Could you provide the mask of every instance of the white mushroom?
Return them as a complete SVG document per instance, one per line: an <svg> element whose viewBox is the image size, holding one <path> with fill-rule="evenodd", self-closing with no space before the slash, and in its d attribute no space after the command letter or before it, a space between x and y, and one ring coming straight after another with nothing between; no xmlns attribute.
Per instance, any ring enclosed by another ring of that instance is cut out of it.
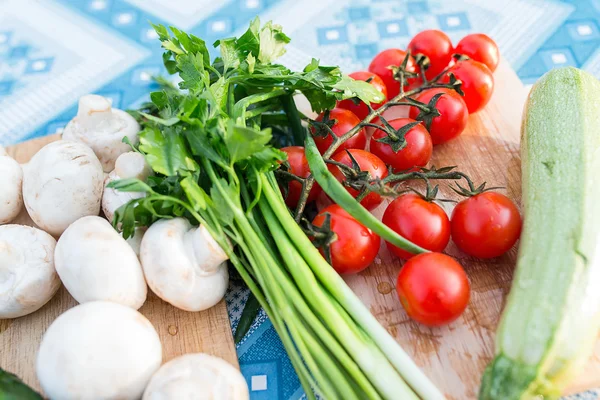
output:
<svg viewBox="0 0 600 400"><path fill-rule="evenodd" d="M49 399L72 400L136 400L140 398L153 373L159 368L162 361L162 348L158 334L150 322L139 312L115 303L99 301L78 305L59 316L49 327L42 338L36 361L36 372L43 390Z"/></svg>
<svg viewBox="0 0 600 400"><path fill-rule="evenodd" d="M105 180L105 186L102 201L102 208L105 216L111 223L114 216L114 212L121 206L133 199L144 197L146 194L135 192L123 192L110 188L105 187L111 182L119 179L136 178L145 181L152 172L143 155L137 152L127 152L118 157L115 164L115 169L109 173Z"/></svg>
<svg viewBox="0 0 600 400"><path fill-rule="evenodd" d="M245 378L237 369L223 359L203 353L194 353L180 356L164 364L152 377L143 395L143 400L249 400L249 391Z"/></svg>
<svg viewBox="0 0 600 400"><path fill-rule="evenodd" d="M23 174L21 166L12 158L7 154L4 148L0 145L0 225L8 223L15 219L21 210L23 205L22 188Z"/></svg>
<svg viewBox="0 0 600 400"><path fill-rule="evenodd" d="M199 311L207 309L218 303L223 297L228 285L228 272L226 262L228 257L208 232L204 226L194 227L184 218L176 218L167 220L159 220L149 227L142 240L140 258L148 284L152 291L161 298L178 308L188 311Z"/></svg>
<svg viewBox="0 0 600 400"><path fill-rule="evenodd" d="M140 263L134 251L121 236L105 219L94 216L90 216L79 219L67 228L57 243L55 253L55 262L56 270L61 280L71 295L80 303L101 300L115 302L136 309L140 308L145 301L147 293L147 287Z"/></svg>
<svg viewBox="0 0 600 400"><path fill-rule="evenodd" d="M147 229L146 227L135 227L133 236L129 237L126 241L135 253L139 259L140 255L141 243L144 235Z"/></svg>
<svg viewBox="0 0 600 400"><path fill-rule="evenodd" d="M24 168L23 189L23 198L28 212L35 224L45 231L55 236L59 236L69 225L81 217L99 214L103 188L104 175L99 161L91 149L81 143L65 140L59 140L43 147Z"/></svg>
<svg viewBox="0 0 600 400"><path fill-rule="evenodd" d="M68 123L63 132L63 139L79 141L91 147L99 159L105 172L109 172L113 170L118 156L131 150L130 146L122 141L126 136L133 145L138 144L140 127L136 120L126 112L111 107L111 101L103 96L90 94L82 96L79 100L79 107L77 115Z"/></svg>
<svg viewBox="0 0 600 400"><path fill-rule="evenodd" d="M0 319L7 318L15 318L29 314L37 310L47 303L54 295L60 286L60 281L54 267L54 253L56 241L52 236L38 229L27 226L11 224L0 226Z"/></svg>

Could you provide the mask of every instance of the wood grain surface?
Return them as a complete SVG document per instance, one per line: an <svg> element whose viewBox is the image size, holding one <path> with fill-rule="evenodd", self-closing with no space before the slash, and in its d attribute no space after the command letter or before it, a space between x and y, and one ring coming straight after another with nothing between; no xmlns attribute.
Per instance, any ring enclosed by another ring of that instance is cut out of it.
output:
<svg viewBox="0 0 600 400"><path fill-rule="evenodd" d="M429 328L418 324L408 318L399 301L395 289L396 278L402 263L397 258L393 258L383 245L378 261L363 273L348 277L347 282L369 307L371 311L433 381L452 400L475 399L483 370L494 354L494 338L495 330L505 298L510 288L512 274L516 260L516 247L504 256L484 262L464 255L451 243L445 251L458 259L465 268L470 278L472 291L470 304L461 318L447 327ZM521 115L527 92L513 70L503 61L495 73L495 91L491 100L484 110L471 116L466 131L456 140L435 147L432 163L437 167L456 165L477 183L487 181L490 185L505 187L502 191L519 204L521 195L521 178L519 148ZM577 382L569 390L569 394L586 389L600 387L600 341L594 356ZM442 181L440 187L442 198L459 199ZM377 216L382 215L385 205L374 211ZM445 203L444 207L450 214L453 203Z"/></svg>
<svg viewBox="0 0 600 400"><path fill-rule="evenodd" d="M146 316L158 331L163 347L163 363L184 353L203 352L218 356L239 367L224 299L209 310L194 313L179 310L158 298L149 289L147 300L139 311ZM35 375L34 366L37 350L43 334L52 321L62 313L78 304L62 286L52 300L39 310L29 315L11 320L0 320L0 367L17 374L28 384L39 390L39 384ZM8 153L21 163L25 163L42 147L49 142L59 139L59 135L53 135L8 148ZM25 209L14 222L34 226ZM113 328L118 330L119 326Z"/></svg>
<svg viewBox="0 0 600 400"><path fill-rule="evenodd" d="M482 372L494 353L494 333L504 301L509 289L516 256L515 248L505 256L484 262L465 256L451 244L446 252L458 259L469 273L472 287L472 298L469 306L461 318L448 327L428 328L411 321L402 308L395 292L395 281L402 262L390 256L384 246L375 264L361 274L347 277L348 282L379 320L451 400L475 399ZM520 180L519 133L522 109L527 92L512 69L503 60L495 74L496 87L493 98L485 110L470 117L467 131L457 140L436 147L433 162L436 166L457 165L477 182L487 181L491 185L505 187L504 193L520 203ZM165 361L185 352L203 351L220 356L237 366L237 361L224 302L203 313L188 313L176 309L150 294L147 301L140 311L147 316L158 330L162 340ZM0 320L0 366L22 376L26 382L37 388L38 384L33 371L33 362L41 336L50 323L61 313L76 304L63 287L50 303L36 313L13 320ZM583 374L568 391L572 393L600 386L600 341L595 352ZM38 148L57 137L48 137L10 148L9 152L20 162L26 162ZM441 195L446 198L458 199L442 182ZM25 212L19 218L20 223L30 221ZM380 216L386 206L374 210ZM445 205L446 211L451 212L452 205Z"/></svg>

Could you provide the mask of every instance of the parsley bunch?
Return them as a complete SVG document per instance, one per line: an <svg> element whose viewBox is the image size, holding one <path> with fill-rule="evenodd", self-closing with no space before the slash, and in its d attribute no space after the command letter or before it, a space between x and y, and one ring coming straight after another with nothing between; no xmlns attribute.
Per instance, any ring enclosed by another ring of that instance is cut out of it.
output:
<svg viewBox="0 0 600 400"><path fill-rule="evenodd" d="M131 201L116 211L114 223L129 238L137 226L147 226L162 218L184 217L194 224L203 224L229 257L230 261L269 316L283 343L309 399L315 399L314 391L329 399L394 399L443 398L440 394L315 248L287 209L273 172L285 161L285 154L276 147L282 143L303 144L308 135L292 97L299 93L306 97L315 112L333 108L338 100L357 97L368 104L382 102L383 95L366 82L356 81L343 75L338 67L322 66L314 59L299 73L273 62L283 54L289 39L278 26L269 22L262 27L256 18L241 37L218 40L214 45L220 47L220 56L211 62L205 41L172 27L154 26L164 49L163 60L168 72L180 74L179 88L167 87L150 95L151 101L135 112L143 128L138 149L156 173L144 182L131 178L109 184L120 191L144 192L147 196ZM321 159L320 169L326 169Z"/></svg>

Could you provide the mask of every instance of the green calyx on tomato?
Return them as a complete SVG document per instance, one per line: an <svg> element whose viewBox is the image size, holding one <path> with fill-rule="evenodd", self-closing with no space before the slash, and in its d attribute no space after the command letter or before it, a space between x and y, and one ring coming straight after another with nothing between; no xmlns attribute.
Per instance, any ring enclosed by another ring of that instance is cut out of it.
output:
<svg viewBox="0 0 600 400"><path fill-rule="evenodd" d="M336 240L329 244L326 249L321 246L319 250L325 256L330 258L330 263L335 270L341 274L346 274L357 273L368 267L374 260L378 253L380 245L380 237L372 231L363 225L337 204L333 204L323 209L313 220L313 225L317 227L323 227L329 223L329 230L335 234Z"/></svg>

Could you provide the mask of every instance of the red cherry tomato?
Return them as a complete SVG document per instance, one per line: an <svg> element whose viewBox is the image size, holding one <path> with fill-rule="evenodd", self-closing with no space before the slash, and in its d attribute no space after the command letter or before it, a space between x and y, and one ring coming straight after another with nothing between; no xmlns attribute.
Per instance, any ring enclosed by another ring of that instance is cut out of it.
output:
<svg viewBox="0 0 600 400"><path fill-rule="evenodd" d="M455 50L455 53L465 55L474 60L483 63L489 68L491 72L495 71L498 65L500 56L498 48L496 44L491 38L484 34L471 34L464 37L458 44Z"/></svg>
<svg viewBox="0 0 600 400"><path fill-rule="evenodd" d="M387 89L382 79L373 73L365 71L360 71L349 74L350 77L356 80L367 81L370 79L369 83L376 89L381 92L387 100ZM340 108L346 109L352 112L361 120L365 118L369 114L369 110L366 104L361 101L357 104L353 99L347 99L338 102L337 107ZM372 109L377 109L386 102L384 101L380 103L371 103Z"/></svg>
<svg viewBox="0 0 600 400"><path fill-rule="evenodd" d="M452 258L444 254L438 253L424 253L411 258L404 265L400 271L397 281L397 289L400 300L409 317L422 324L429 326L438 326L448 324L457 319L465 309L470 299L470 285L466 273L460 264Z"/></svg>
<svg viewBox="0 0 600 400"><path fill-rule="evenodd" d="M305 156L304 148L300 146L291 146L282 148L280 149L288 154L288 162L290 166L289 172L299 177L304 178L309 176L310 172L307 160ZM302 189L302 184L295 180L291 180L288 185L288 189L287 196L285 200L286 204L290 207L294 207L297 205ZM315 200L321 192L320 186L316 182L309 193L307 202L311 202Z"/></svg>
<svg viewBox="0 0 600 400"><path fill-rule="evenodd" d="M370 151L381 159L385 163L389 165L396 171L402 171L424 166L428 163L431 157L433 145L429 134L422 124L418 124L409 130L404 137L406 141L406 146L397 152L388 144L378 141L386 136L385 132L379 129L376 129L370 141ZM401 118L388 121L391 126L397 130L410 123L418 122L409 118Z"/></svg>
<svg viewBox="0 0 600 400"><path fill-rule="evenodd" d="M449 74L453 73L455 77L463 82L461 87L465 95L463 98L466 104L469 113L474 113L482 109L489 101L492 95L494 84L493 76L490 70L482 63L470 59L459 62L451 68L449 72L442 80L445 84L450 81Z"/></svg>
<svg viewBox="0 0 600 400"><path fill-rule="evenodd" d="M397 198L390 203L383 216L382 222L387 226L403 237L416 244L428 250L436 252L440 252L444 250L448 243L450 238L450 221L444 210L437 204L426 200L414 193L407 193ZM400 258L409 259L415 255L388 243L386 243L389 250Z"/></svg>
<svg viewBox="0 0 600 400"><path fill-rule="evenodd" d="M440 115L432 120L429 130L432 141L434 145L446 142L460 135L464 130L467 124L469 114L465 103L461 96L454 90L442 88L430 89L423 92L416 97L416 100L428 104L432 97L439 93L443 93L436 103L436 107ZM421 110L415 107L410 107L410 118L416 119Z"/></svg>
<svg viewBox="0 0 600 400"><path fill-rule="evenodd" d="M450 38L444 32L437 30L425 30L414 36L408 45L408 49L414 58L418 54L422 54L428 57L430 61L430 65L425 74L428 79L432 79L443 71L451 61L453 52L453 47Z"/></svg>
<svg viewBox="0 0 600 400"><path fill-rule="evenodd" d="M490 258L497 257L507 252L518 240L521 230L521 218L518 209L510 199L500 193L492 192L484 192L464 200L457 204L452 213L451 222L452 239L456 243L457 247L467 254L480 258Z"/></svg>
<svg viewBox="0 0 600 400"><path fill-rule="evenodd" d="M378 253L380 245L380 237L370 230L361 224L337 204L333 204L323 209L313 220L313 224L320 227L324 224L326 212L330 214L330 228L337 236L337 240L330 245L332 267L340 274L347 274L360 272L369 266L374 260ZM323 249L320 249L321 253L325 256Z"/></svg>
<svg viewBox="0 0 600 400"><path fill-rule="evenodd" d="M405 51L398 49L389 49L383 51L376 55L369 66L368 70L381 78L387 87L388 100L398 95L400 91L400 83L394 79L393 72L389 67L393 66L400 67L407 55ZM416 66L412 57L411 57L407 64L407 71L416 72ZM410 85L415 83L417 79L411 79L408 83Z"/></svg>
<svg viewBox="0 0 600 400"><path fill-rule="evenodd" d="M343 135L360 123L360 119L352 112L341 108L335 108L329 112L329 120L335 120L334 124L331 128L335 135L339 137ZM338 150L349 149L364 149L366 145L366 134L364 129L361 129L357 134L342 144ZM315 143L321 154L325 152L333 142L333 138L329 134L325 137L319 136L314 136ZM324 114L320 114L316 120L319 121L323 121ZM312 128L313 132L314 134L314 128Z"/></svg>
<svg viewBox="0 0 600 400"><path fill-rule="evenodd" d="M386 177L388 173L385 163L375 155L366 151L357 149L352 149L348 151L356 161L361 171L367 171L371 180L377 178L382 179ZM383 200L381 196L375 192L371 192L364 197L361 201L361 205L369 210L376 208ZM350 167L352 166L352 161L346 150L335 153L331 159ZM346 179L339 167L329 164L328 168L338 181L343 183ZM347 191L355 198L359 195L359 190L346 186Z"/></svg>

